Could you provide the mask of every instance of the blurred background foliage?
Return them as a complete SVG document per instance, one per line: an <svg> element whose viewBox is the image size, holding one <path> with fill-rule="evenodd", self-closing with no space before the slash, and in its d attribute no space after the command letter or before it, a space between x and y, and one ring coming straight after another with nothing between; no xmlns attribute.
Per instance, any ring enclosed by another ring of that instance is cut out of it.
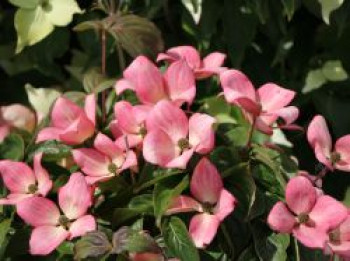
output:
<svg viewBox="0 0 350 261"><path fill-rule="evenodd" d="M299 124L305 128L315 114L323 114L328 121L334 139L350 133L350 81L348 77L350 70L350 1L333 0L138 0L120 0L123 13L133 14L144 18L118 20L122 27L130 27L128 31L113 35L113 30L107 34L107 74L112 78L120 77L124 64L129 64L133 57L144 52L155 59L157 51L179 45L192 45L198 48L203 55L213 51L219 51L228 54L225 66L240 69L250 77L257 87L263 83L271 81L299 92L295 103L301 110ZM99 10L90 10L93 0L77 0L84 13L75 15L72 23L65 27L56 27L50 35L35 45L26 47L19 53L15 54L17 37L14 25L14 18L17 8L4 0L0 1L0 105L15 103L29 104L25 87L28 82L34 87L57 88L63 91L83 91L83 75L88 69L101 66L100 61L101 48L99 34L92 30L105 25L96 23L80 23L108 18ZM303 133L288 133L288 138L294 145L293 152L300 161L300 167L314 173L320 170ZM348 174L334 173L326 176L325 191L341 200L350 201L350 193L346 193L350 180ZM115 40L126 51L123 56L126 61L120 60L119 49L115 47ZM203 91L205 97L217 94L218 89L210 91L209 87ZM142 37L144 45L137 42L138 37ZM79 24L76 28L80 33L72 29Z"/></svg>

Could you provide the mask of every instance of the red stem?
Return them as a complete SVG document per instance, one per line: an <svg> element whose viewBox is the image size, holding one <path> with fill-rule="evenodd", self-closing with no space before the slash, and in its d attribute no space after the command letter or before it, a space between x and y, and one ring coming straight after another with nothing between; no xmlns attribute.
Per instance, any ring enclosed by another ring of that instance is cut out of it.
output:
<svg viewBox="0 0 350 261"><path fill-rule="evenodd" d="M106 31L103 29L102 28L101 35L101 69L102 75L106 75ZM106 120L106 91L102 91L102 120L104 124Z"/></svg>

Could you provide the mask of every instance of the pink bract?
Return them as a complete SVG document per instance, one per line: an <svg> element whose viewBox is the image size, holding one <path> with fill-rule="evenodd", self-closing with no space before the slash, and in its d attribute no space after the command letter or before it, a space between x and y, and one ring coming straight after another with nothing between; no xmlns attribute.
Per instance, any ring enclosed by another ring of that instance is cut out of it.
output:
<svg viewBox="0 0 350 261"><path fill-rule="evenodd" d="M38 133L37 142L40 142L48 140L58 140L69 145L75 145L80 144L93 135L95 130L96 99L94 94L86 95L84 110L67 98L61 97L57 99L53 107L51 115L51 123L50 127L45 128Z"/></svg>
<svg viewBox="0 0 350 261"><path fill-rule="evenodd" d="M341 256L345 258L350 258L350 216L346 216L348 217L336 228L328 232L328 241L326 245L325 246L325 252L329 254L334 254L334 253Z"/></svg>
<svg viewBox="0 0 350 261"><path fill-rule="evenodd" d="M83 172L87 175L86 179L89 184L107 180L112 178L120 173L124 170L137 166L137 161L135 153L132 151L121 148L107 136L101 133L96 136L94 143L94 148L82 148L73 150L73 157L75 161L81 168Z"/></svg>
<svg viewBox="0 0 350 261"><path fill-rule="evenodd" d="M307 138L310 145L314 150L316 158L328 168L329 170L333 170L335 168L344 171L350 171L350 135L343 136L337 140L333 148L332 140L325 120L323 116L317 114L313 119L309 125L307 132Z"/></svg>
<svg viewBox="0 0 350 261"><path fill-rule="evenodd" d="M205 114L195 113L188 119L185 113L175 105L168 101L161 101L153 108L148 117L146 122L147 130L147 134L144 139L143 148L143 154L145 159L149 162L163 167L184 169L195 151L200 154L208 153L213 149L215 140L213 126L215 119L210 116Z"/></svg>
<svg viewBox="0 0 350 261"><path fill-rule="evenodd" d="M133 106L128 102L124 101L120 101L115 104L114 108L114 112L115 120L110 124L110 128L114 137L116 138L116 142L119 147L127 149L136 147L142 143L143 139L147 132L146 127L146 119L151 109L151 106L139 105Z"/></svg>
<svg viewBox="0 0 350 261"><path fill-rule="evenodd" d="M222 53L216 52L211 53L201 60L199 52L195 48L191 46L178 46L168 49L166 53L162 53L158 55L157 61L162 61L164 60L170 63L173 63L180 60L185 60L190 67L194 72L196 79L204 79L210 77L215 74L218 74L228 69L222 66L226 57L226 55Z"/></svg>
<svg viewBox="0 0 350 261"><path fill-rule="evenodd" d="M281 87L273 83L268 83L263 85L256 91L253 85L247 76L238 70L228 70L220 74L220 79L224 93L225 98L229 103L234 104L242 108L248 120L255 125L255 128L268 135L272 135L273 130L272 125L280 118L284 120L284 125L278 126L282 128L296 129L300 128L292 123L299 117L299 109L293 106L287 106L293 99L296 93L295 92Z"/></svg>
<svg viewBox="0 0 350 261"><path fill-rule="evenodd" d="M123 73L124 78L118 81L115 86L116 91L118 95L128 89L134 91L142 104L152 106L162 100L169 100L178 106L180 106L185 103L192 104L194 98L196 93L195 80L194 75L192 71L185 61L179 61L174 63L169 66L163 75L158 68L149 59L144 56L140 56L135 59Z"/></svg>
<svg viewBox="0 0 350 261"><path fill-rule="evenodd" d="M59 190L58 195L59 206L63 213L62 216L58 207L51 200L40 197L33 197L25 199L17 204L17 213L26 223L34 227L30 240L30 253L33 255L46 255L50 253L54 250L66 239L70 240L83 235L88 232L96 229L96 223L94 217L86 214L88 209L92 203L92 191L86 182L82 174L77 172L72 174L68 182Z"/></svg>
<svg viewBox="0 0 350 261"><path fill-rule="evenodd" d="M215 166L206 158L202 158L195 169L191 181L190 188L193 198L186 196L175 197L166 213L170 214L195 211L200 213L195 215L190 221L189 232L195 244L199 248L204 248L211 243L215 236L220 223L233 211L237 203L237 201L233 195L228 191L224 189L222 179Z"/></svg>
<svg viewBox="0 0 350 261"><path fill-rule="evenodd" d="M340 223L344 221L347 216L347 210L345 206L336 200L329 196L323 195L318 195L310 180L302 176L297 176L289 181L286 188L286 204L282 202L277 202L269 213L268 219L268 223L272 229L282 233L292 233L301 242L306 246L312 248L323 248L328 238L327 232L331 229L336 228Z"/></svg>
<svg viewBox="0 0 350 261"><path fill-rule="evenodd" d="M34 156L34 171L26 164L22 162L17 162L9 160L4 160L0 161L0 173L3 180L5 186L9 190L10 194L5 198L0 199L0 204L17 204L22 200L29 197L40 196L46 196L50 190L52 186L52 182L47 171L42 167L41 162L42 155L41 153Z"/></svg>
<svg viewBox="0 0 350 261"><path fill-rule="evenodd" d="M36 118L34 113L28 108L20 104L14 104L7 106L0 106L0 144L9 133L12 128L16 128L24 130L31 132L34 130L36 123Z"/></svg>

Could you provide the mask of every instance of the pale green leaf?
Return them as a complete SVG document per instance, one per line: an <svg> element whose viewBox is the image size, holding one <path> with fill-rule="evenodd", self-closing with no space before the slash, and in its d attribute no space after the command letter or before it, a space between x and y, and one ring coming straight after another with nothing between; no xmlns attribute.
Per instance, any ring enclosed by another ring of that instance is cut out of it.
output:
<svg viewBox="0 0 350 261"><path fill-rule="evenodd" d="M319 69L314 70L310 71L309 72L306 79L305 85L302 91L303 93L307 93L316 89L317 89L329 81L337 82L338 81L343 81L347 79L348 79L348 75L346 71L344 69L340 61L338 60L330 60L326 62L325 62L323 66Z"/></svg>
<svg viewBox="0 0 350 261"><path fill-rule="evenodd" d="M343 4L344 0L318 0L321 6L322 13L322 17L325 23L328 24L330 23L330 15L333 11L337 9Z"/></svg>
<svg viewBox="0 0 350 261"><path fill-rule="evenodd" d="M75 0L50 0L50 8L46 8L46 14L48 19L53 25L60 26L65 26L71 22L74 14L83 12L78 5Z"/></svg>
<svg viewBox="0 0 350 261"><path fill-rule="evenodd" d="M16 53L21 52L25 46L29 45L30 46L35 44L43 39L53 31L54 27L50 21L46 17L44 12L41 8L37 8L32 10L28 9L20 9L16 12L15 19L15 26L18 36L17 46Z"/></svg>
<svg viewBox="0 0 350 261"><path fill-rule="evenodd" d="M82 13L82 11L74 0L46 0L39 2L41 3L34 8L29 9L27 8L21 8L16 12L15 21L15 27L17 32L18 38L16 53L21 52L25 46L30 46L35 44L42 40L54 30L54 26L65 26L71 22L75 13ZM17 0L15 1L22 2Z"/></svg>
<svg viewBox="0 0 350 261"><path fill-rule="evenodd" d="M285 147L292 148L293 146L293 144L288 140L283 131L277 128L276 127L273 131L273 135L271 137L271 141L273 144L280 145Z"/></svg>
<svg viewBox="0 0 350 261"><path fill-rule="evenodd" d="M348 74L347 73L344 69L340 61L338 60L330 60L325 63L322 68L322 71L326 79L327 79L330 81L343 81L347 79L348 78Z"/></svg>
<svg viewBox="0 0 350 261"><path fill-rule="evenodd" d="M10 3L18 7L23 8L32 9L37 7L39 3L39 0L9 0Z"/></svg>
<svg viewBox="0 0 350 261"><path fill-rule="evenodd" d="M25 89L27 93L28 99L31 105L35 110L41 117L45 117L49 112L51 107L54 102L61 94L57 89L53 88L35 88L30 84L25 84Z"/></svg>
<svg viewBox="0 0 350 261"><path fill-rule="evenodd" d="M284 10L287 16L288 20L288 21L292 21L291 20L295 11L295 0L282 0L282 3L284 7Z"/></svg>
<svg viewBox="0 0 350 261"><path fill-rule="evenodd" d="M320 87L327 82L327 80L324 75L321 69L319 69L310 71L309 72L307 76L304 88L302 89L302 93L307 93L312 91Z"/></svg>
<svg viewBox="0 0 350 261"><path fill-rule="evenodd" d="M198 24L200 20L202 12L202 0L182 0L182 4L184 5L191 15L195 23Z"/></svg>

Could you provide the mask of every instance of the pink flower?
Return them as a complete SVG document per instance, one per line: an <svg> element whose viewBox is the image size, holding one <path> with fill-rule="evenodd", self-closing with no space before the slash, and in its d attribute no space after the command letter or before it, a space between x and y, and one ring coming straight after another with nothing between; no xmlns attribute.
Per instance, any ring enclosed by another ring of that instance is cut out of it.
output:
<svg viewBox="0 0 350 261"><path fill-rule="evenodd" d="M34 129L36 124L36 119L35 115L31 110L24 106L19 104L14 104L7 106L0 106L0 142L2 142L9 133L12 128L16 128L25 130L31 133Z"/></svg>
<svg viewBox="0 0 350 261"><path fill-rule="evenodd" d="M325 119L320 115L316 115L313 119L310 124L307 131L307 138L311 146L314 150L317 159L326 166L329 170L333 170L335 168L344 171L350 171L350 135L343 136L336 141L333 151L332 150L332 141Z"/></svg>
<svg viewBox="0 0 350 261"><path fill-rule="evenodd" d="M68 182L59 190L58 195L59 206L63 213L62 215L57 205L48 199L40 197L33 197L23 200L17 204L17 213L26 223L34 227L30 240L30 253L33 255L46 255L50 253L60 245L63 241L72 239L83 235L87 232L92 231L96 229L96 223L94 217L90 215L85 215L92 202L91 188L87 184L83 175L79 172L72 174Z"/></svg>
<svg viewBox="0 0 350 261"><path fill-rule="evenodd" d="M124 170L137 166L137 161L136 156L134 152L130 150L126 151L118 146L109 138L105 134L99 133L96 137L94 143L94 148L82 148L73 150L73 157L75 161L81 168L83 172L87 175L86 179L89 184L92 184L100 181L104 181L112 178L120 173Z"/></svg>
<svg viewBox="0 0 350 261"><path fill-rule="evenodd" d="M278 127L296 129L301 128L292 124L298 117L299 113L298 108L291 106L287 106L293 99L295 95L295 92L290 90L285 89L275 84L271 83L264 84L256 91L247 76L237 70L228 70L220 74L220 79L224 92L225 99L230 103L237 105L243 109L248 120L255 125L255 128L266 134L271 135L273 131L272 126L280 117L284 120L284 124Z"/></svg>
<svg viewBox="0 0 350 261"><path fill-rule="evenodd" d="M26 164L22 162L16 162L8 160L4 160L0 161L0 173L3 180L4 184L10 193L6 198L0 199L0 204L17 204L22 200L29 197L38 196L46 196L50 190L52 186L52 182L47 171L41 166L41 162L42 154L35 154L34 161L34 171Z"/></svg>
<svg viewBox="0 0 350 261"><path fill-rule="evenodd" d="M116 139L116 143L122 148L133 148L137 146L142 143L144 137L147 133L145 123L147 116L152 108L144 105L139 105L133 106L128 102L124 101L120 101L115 104L114 111L115 120L110 124L110 128L113 135Z"/></svg>
<svg viewBox="0 0 350 261"><path fill-rule="evenodd" d="M136 94L141 103L145 105L153 105L162 100L170 100L174 103L179 106L185 103L192 104L196 92L195 79L192 71L185 61L179 61L171 64L163 75L157 67L149 60L144 56L140 56L135 59L123 73L124 78L118 81L115 86L116 91L118 95L128 89L135 91Z"/></svg>
<svg viewBox="0 0 350 261"><path fill-rule="evenodd" d="M58 98L55 103L52 110L51 117L51 126L43 129L39 133L37 138L37 142L49 140L57 140L61 141L66 144L71 145L75 145L80 144L90 137L94 134L95 126L95 119L96 103L94 93L86 96L85 102L85 106L84 110L74 103L66 98L62 97Z"/></svg>
<svg viewBox="0 0 350 261"><path fill-rule="evenodd" d="M293 233L294 237L295 237L306 246L312 248L323 248L328 238L328 230L335 228L347 218L347 210L345 206L331 197L324 195L318 195L316 190L308 178L301 176L297 176L289 181L286 187L286 204L282 202L277 202L271 210L268 216L268 223L272 229L282 233Z"/></svg>
<svg viewBox="0 0 350 261"><path fill-rule="evenodd" d="M202 79L210 77L215 74L218 74L228 69L222 66L226 57L226 55L222 53L217 52L211 53L201 60L199 52L191 46L180 46L169 49L166 53L162 53L158 55L157 61L161 61L164 60L171 63L181 60L185 60L192 70L194 71L196 79Z"/></svg>
<svg viewBox="0 0 350 261"><path fill-rule="evenodd" d="M308 172L303 170L299 170L297 174L298 175L305 177L314 185L316 190L319 188L322 188L322 177L318 176L312 175ZM321 189L319 194L323 194L322 190Z"/></svg>
<svg viewBox="0 0 350 261"><path fill-rule="evenodd" d="M224 189L222 179L215 166L206 158L202 158L196 167L193 174L190 185L191 194L195 197L194 198L182 195L174 199L166 213L169 214L197 211L201 213L196 215L190 220L189 232L195 244L199 248L203 248L210 244L216 234L220 224L234 209L237 201L233 195L228 191Z"/></svg>
<svg viewBox="0 0 350 261"><path fill-rule="evenodd" d="M213 124L215 123L215 119L205 114L195 113L188 119L185 113L179 108L168 101L161 101L155 106L148 116L146 124L148 133L144 139L143 146L143 155L147 162L168 168L179 168L184 169L195 151L200 154L207 154L213 149L215 137L213 129Z"/></svg>
<svg viewBox="0 0 350 261"><path fill-rule="evenodd" d="M326 244L324 249L326 253L332 254L334 253L343 257L345 257L350 258L350 216L348 215L346 219L336 228L332 230L328 233L328 240Z"/></svg>

